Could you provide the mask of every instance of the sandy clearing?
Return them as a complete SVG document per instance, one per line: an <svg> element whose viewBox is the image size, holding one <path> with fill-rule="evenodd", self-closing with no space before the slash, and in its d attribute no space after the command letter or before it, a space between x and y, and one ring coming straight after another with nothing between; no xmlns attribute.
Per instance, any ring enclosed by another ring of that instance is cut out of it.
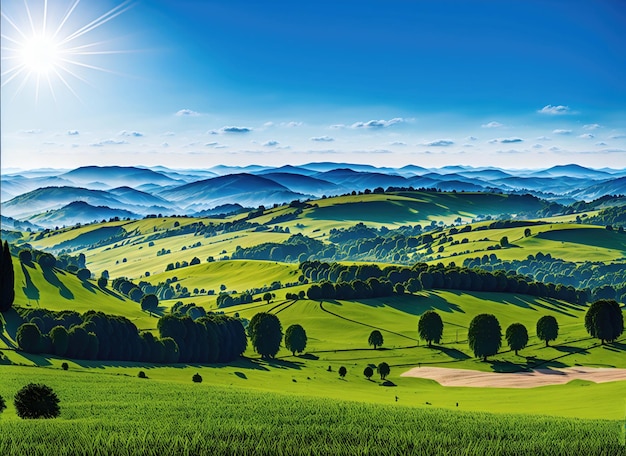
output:
<svg viewBox="0 0 626 456"><path fill-rule="evenodd" d="M509 388L527 388L568 383L575 379L587 380L597 383L626 380L626 369L610 368L577 367L546 369L536 369L529 372L507 373L486 372L462 369L431 367L419 367L410 369L399 376L404 377L413 377L431 379L436 381L443 386L482 387Z"/></svg>

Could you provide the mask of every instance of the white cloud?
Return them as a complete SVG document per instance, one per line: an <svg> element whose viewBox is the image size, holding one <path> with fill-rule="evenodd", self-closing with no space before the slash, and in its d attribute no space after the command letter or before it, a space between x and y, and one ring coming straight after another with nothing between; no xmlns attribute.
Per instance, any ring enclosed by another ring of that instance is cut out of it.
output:
<svg viewBox="0 0 626 456"><path fill-rule="evenodd" d="M175 113L176 116L183 117L197 117L201 114L197 112L189 109L181 109Z"/></svg>
<svg viewBox="0 0 626 456"><path fill-rule="evenodd" d="M67 135L71 136L75 136L79 135L79 131L77 130L68 130L67 133Z"/></svg>
<svg viewBox="0 0 626 456"><path fill-rule="evenodd" d="M516 137L512 137L514 138L496 138L489 141L489 143L499 143L506 144L523 142L523 139Z"/></svg>
<svg viewBox="0 0 626 456"><path fill-rule="evenodd" d="M316 142L331 142L335 140L335 139L331 137L324 135L326 136L315 137L311 137L310 140Z"/></svg>
<svg viewBox="0 0 626 456"><path fill-rule="evenodd" d="M28 129L26 130L20 130L19 133L33 135L42 133L42 130L40 129Z"/></svg>
<svg viewBox="0 0 626 456"><path fill-rule="evenodd" d="M248 127L236 126L225 126L220 129L220 132L225 133L247 133L252 131L253 129Z"/></svg>
<svg viewBox="0 0 626 456"><path fill-rule="evenodd" d="M465 138L466 140L470 141L474 141L478 140L478 138L474 136L469 136Z"/></svg>
<svg viewBox="0 0 626 456"><path fill-rule="evenodd" d="M165 142L164 142L160 145L165 148L166 148L170 146L169 143Z"/></svg>
<svg viewBox="0 0 626 456"><path fill-rule="evenodd" d="M552 148L551 146L549 150L553 152L557 152L561 151L561 148L557 147L558 146L553 146Z"/></svg>
<svg viewBox="0 0 626 456"><path fill-rule="evenodd" d="M495 121L491 121L490 123L484 124L481 125L482 128L498 128L503 126L503 124L499 122Z"/></svg>
<svg viewBox="0 0 626 456"><path fill-rule="evenodd" d="M594 124L587 124L583 126L583 129L588 130L595 130L601 128L601 125L600 125L596 123Z"/></svg>
<svg viewBox="0 0 626 456"><path fill-rule="evenodd" d="M270 140L264 143L263 144L264 147L274 147L280 144L279 143L279 142L275 140Z"/></svg>
<svg viewBox="0 0 626 456"><path fill-rule="evenodd" d="M596 136L590 133L585 133L587 134L582 134L578 136L579 138L584 139L592 139Z"/></svg>
<svg viewBox="0 0 626 456"><path fill-rule="evenodd" d="M407 143L400 141L395 141L389 144L392 146L406 146L407 144Z"/></svg>
<svg viewBox="0 0 626 456"><path fill-rule="evenodd" d="M177 135L173 132L171 131L167 131L161 134L161 136L165 137L169 137Z"/></svg>
<svg viewBox="0 0 626 456"><path fill-rule="evenodd" d="M606 143L602 141L599 142L594 145L599 146L607 146L607 143Z"/></svg>
<svg viewBox="0 0 626 456"><path fill-rule="evenodd" d="M351 127L356 129L361 128L386 128L396 124L403 123L405 120L402 118L394 118L389 120L372 120L365 122L356 122L351 125Z"/></svg>
<svg viewBox="0 0 626 456"><path fill-rule="evenodd" d="M302 126L303 124L302 122L292 121L288 122L284 122L280 124L281 126L290 127L290 128Z"/></svg>
<svg viewBox="0 0 626 456"><path fill-rule="evenodd" d="M545 105L541 110L537 111L542 114L553 115L561 115L568 114L572 113L570 108L568 106L558 105Z"/></svg>
<svg viewBox="0 0 626 456"><path fill-rule="evenodd" d="M568 129L556 129L551 133L561 135L568 135L572 134L572 130Z"/></svg>
<svg viewBox="0 0 626 456"><path fill-rule="evenodd" d="M551 140L551 138L546 136L539 136L541 137L537 137L536 139L542 141L547 141Z"/></svg>
<svg viewBox="0 0 626 456"><path fill-rule="evenodd" d="M118 136L133 137L143 137L144 135L143 133L136 131L130 131L123 130L118 133Z"/></svg>
<svg viewBox="0 0 626 456"><path fill-rule="evenodd" d="M531 147L535 149L539 149L543 148L543 145L541 144L537 144L539 143L535 144Z"/></svg>
<svg viewBox="0 0 626 456"><path fill-rule="evenodd" d="M437 147L444 147L449 146L454 144L455 143L451 140L443 139L442 139L434 141L423 144L426 146Z"/></svg>
<svg viewBox="0 0 626 456"><path fill-rule="evenodd" d="M101 147L111 145L120 145L129 144L129 142L125 140L105 139L107 140L102 140L98 142L94 143L90 143L89 146L94 147Z"/></svg>
<svg viewBox="0 0 626 456"><path fill-rule="evenodd" d="M616 134L609 137L611 139L622 139L626 138L626 134Z"/></svg>
<svg viewBox="0 0 626 456"><path fill-rule="evenodd" d="M342 124L335 124L333 125L332 125L328 128L335 129L341 129L346 128L346 125Z"/></svg>

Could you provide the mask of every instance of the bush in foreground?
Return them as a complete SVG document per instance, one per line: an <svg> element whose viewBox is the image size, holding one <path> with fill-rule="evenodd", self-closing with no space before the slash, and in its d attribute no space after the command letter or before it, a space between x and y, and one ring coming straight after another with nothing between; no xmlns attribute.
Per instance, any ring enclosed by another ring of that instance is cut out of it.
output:
<svg viewBox="0 0 626 456"><path fill-rule="evenodd" d="M197 373L192 376L192 381L195 383L200 383L202 382L202 378L199 373Z"/></svg>
<svg viewBox="0 0 626 456"><path fill-rule="evenodd" d="M147 377L144 371L139 371L138 376L138 378L146 379Z"/></svg>
<svg viewBox="0 0 626 456"><path fill-rule="evenodd" d="M54 418L60 415L59 399L52 389L46 385L29 383L17 392L14 399L14 403L17 414L20 418L26 419L49 418Z"/></svg>

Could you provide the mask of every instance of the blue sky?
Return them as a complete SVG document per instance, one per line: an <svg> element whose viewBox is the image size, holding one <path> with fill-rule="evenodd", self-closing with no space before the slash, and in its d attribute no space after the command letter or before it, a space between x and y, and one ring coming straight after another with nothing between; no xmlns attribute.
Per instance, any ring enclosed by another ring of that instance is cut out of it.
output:
<svg viewBox="0 0 626 456"><path fill-rule="evenodd" d="M572 163L597 167L626 167L626 5L621 1L372 1L260 2L164 1L54 0L25 0L2 2L2 168L67 167L90 164L159 165L182 168L256 164L278 165L322 161L368 163L378 166L402 166L410 163L432 167L454 164L530 168ZM55 38L50 37L70 8L75 7ZM32 35L46 35L33 51ZM99 18L105 19L92 30L82 28Z"/></svg>

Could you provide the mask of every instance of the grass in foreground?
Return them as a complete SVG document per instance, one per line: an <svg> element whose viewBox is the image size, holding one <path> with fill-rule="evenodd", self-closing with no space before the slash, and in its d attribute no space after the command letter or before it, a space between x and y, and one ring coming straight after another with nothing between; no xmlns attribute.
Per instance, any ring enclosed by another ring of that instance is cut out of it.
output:
<svg viewBox="0 0 626 456"><path fill-rule="evenodd" d="M538 455L542 454L577 455L626 455L626 448L620 444L620 423L616 421L571 419L520 415L497 415L425 408L410 408L398 404L379 405L251 391L234 387L187 383L102 374L95 374L11 366L2 368L1 393L6 399L33 377L53 388L61 400L61 419L32 421L17 419L12 404L1 416L3 430L0 442L0 454L58 455L75 454L142 454L149 455L172 454L311 454L345 454Z"/></svg>

